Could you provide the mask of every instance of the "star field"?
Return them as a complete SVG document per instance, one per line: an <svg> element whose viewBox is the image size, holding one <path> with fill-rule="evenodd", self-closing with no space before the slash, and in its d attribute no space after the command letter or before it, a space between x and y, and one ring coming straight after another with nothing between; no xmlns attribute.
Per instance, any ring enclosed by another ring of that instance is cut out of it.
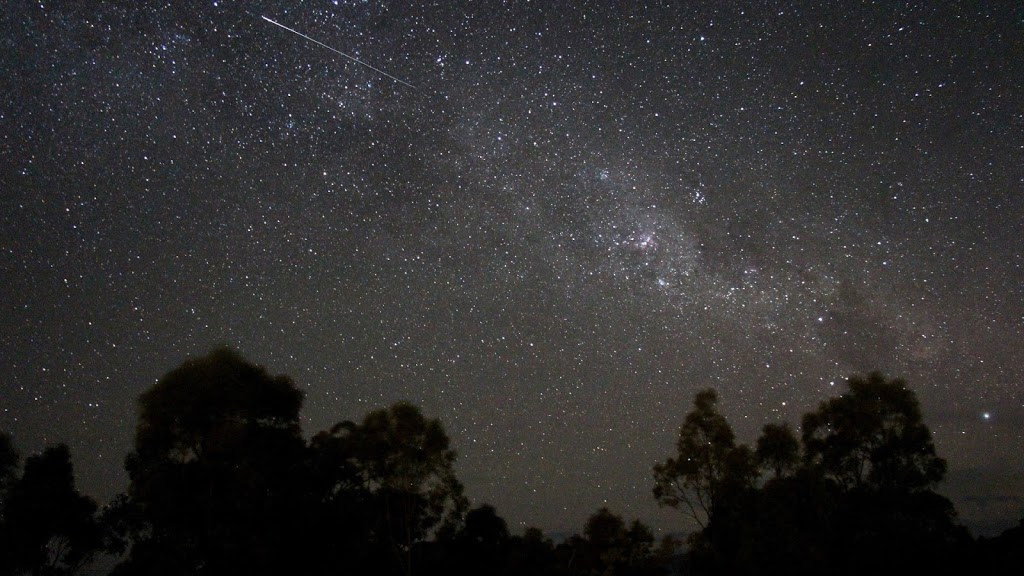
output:
<svg viewBox="0 0 1024 576"><path fill-rule="evenodd" d="M695 391L714 386L741 441L752 442L763 423L798 417L843 390L845 376L878 369L911 383L950 472L942 487L971 529L985 534L1014 525L1024 506L1024 112L1024 9L1009 1L984 7L917 2L820 5L816 3L423 2L71 2L15 1L0 17L0 429L12 432L23 454L55 441L70 443L81 489L103 502L127 486L121 464L133 441L136 397L180 361L226 343L274 373L288 373L307 394L303 414L306 435L404 398L442 419L459 455L457 471L474 503L492 502L515 530L527 525L571 533L600 505L668 532L690 529L681 515L655 507L650 466L668 456ZM263 15L415 86L405 86L265 21Z"/></svg>

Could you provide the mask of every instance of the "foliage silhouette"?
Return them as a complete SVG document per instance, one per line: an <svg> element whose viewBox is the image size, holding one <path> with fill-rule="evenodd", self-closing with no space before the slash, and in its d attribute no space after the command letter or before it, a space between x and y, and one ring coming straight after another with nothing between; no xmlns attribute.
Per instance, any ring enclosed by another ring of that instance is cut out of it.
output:
<svg viewBox="0 0 1024 576"><path fill-rule="evenodd" d="M342 422L313 438L313 445L324 451L331 451L339 457L338 465L352 471L361 491L366 494L373 512L373 521L370 530L371 545L388 548L404 575L413 574L414 547L436 530L451 531L460 521L468 504L453 468L456 456L440 420L425 418L418 408L406 402L400 402L388 408L371 412L359 424L349 421Z"/></svg>
<svg viewBox="0 0 1024 576"><path fill-rule="evenodd" d="M981 539L978 544L973 568L979 573L990 574L997 576L1005 576L1018 575L1024 567L1024 517L1019 522L1018 526L1008 529L998 536L990 539Z"/></svg>
<svg viewBox="0 0 1024 576"><path fill-rule="evenodd" d="M0 432L0 514L3 509L3 504L6 500L8 490L15 480L19 462L19 455L14 447L12 438L6 433Z"/></svg>
<svg viewBox="0 0 1024 576"><path fill-rule="evenodd" d="M0 574L73 574L102 550L123 556L112 574L356 574L376 576L420 575L647 576L675 574L786 575L1018 573L1024 556L1024 523L996 538L974 542L957 523L953 504L934 491L945 471L945 462L937 455L915 395L901 382L877 374L849 378L847 391L804 416L799 439L788 423L765 424L753 450L738 442L728 422L717 410L717 394L709 389L698 392L680 430L674 455L654 467L654 495L660 505L675 507L698 523L684 557L670 534L656 547L653 532L638 520L628 523L605 507L590 515L581 533L556 545L535 527L515 537L494 507L484 504L470 510L454 470L455 454L442 424L405 401L371 412L358 422L344 421L304 442L299 425L302 394L286 376L273 376L230 350L220 349L173 369L140 397L140 413L134 451L125 459L131 486L96 518L96 503L76 491L68 447L59 445L27 459L22 474L11 438L0 431Z"/></svg>
<svg viewBox="0 0 1024 576"><path fill-rule="evenodd" d="M140 415L133 452L125 460L130 479L128 498L120 503L130 508L120 513L122 531L132 541L128 558L119 567L119 573L178 574L279 573L290 568L293 537L300 520L295 511L302 509L294 499L301 492L296 484L304 455L298 417L303 395L286 376L272 376L229 349L219 349L202 358L187 361L139 397Z"/></svg>
<svg viewBox="0 0 1024 576"><path fill-rule="evenodd" d="M472 575L484 573L499 574L504 573L512 559L512 541L505 520L498 515L496 510L492 505L484 504L470 510L466 515L461 527L453 534L445 535L437 541L438 552L442 559L434 573L454 575Z"/></svg>
<svg viewBox="0 0 1024 576"><path fill-rule="evenodd" d="M73 470L68 447L62 444L46 448L43 453L27 458L21 478L15 478L16 455L8 437L4 436L0 443L0 460L3 460L6 489L2 503L2 525L0 529L0 574L23 574L74 575L102 549L103 543L101 528L95 517L97 506L92 499L79 493L75 487Z"/></svg>
<svg viewBox="0 0 1024 576"><path fill-rule="evenodd" d="M788 422L779 424L767 424L763 427L762 432L756 443L755 457L759 466L774 473L774 479L779 479L795 470L799 463L800 455L800 443Z"/></svg>
<svg viewBox="0 0 1024 576"><path fill-rule="evenodd" d="M715 396L707 390L699 392L681 430L677 456L655 467L655 495L661 503L684 508L700 522L693 509L707 513L700 531L690 536L689 566L697 574L903 574L927 570L937 574L958 565L956 555L968 540L965 530L956 525L952 503L931 490L943 477L946 462L937 456L915 395L901 380L888 380L878 372L865 377L850 377L846 394L822 403L817 410L804 416L800 442L787 424L766 424L754 452L736 444L730 426L714 408ZM772 474L759 488L752 463Z"/></svg>
<svg viewBox="0 0 1024 576"><path fill-rule="evenodd" d="M731 491L742 490L751 485L757 475L752 452L745 446L736 446L734 433L727 421L716 409L717 393L711 389L704 389L695 396L693 410L686 415L676 445L677 455L654 467L655 486L653 492L659 504L676 508L683 508L700 527L704 529L724 495Z"/></svg>
<svg viewBox="0 0 1024 576"><path fill-rule="evenodd" d="M460 536L460 540L475 546L492 549L496 549L507 543L510 538L506 523L497 513L494 507L486 503L469 511L466 515Z"/></svg>
<svg viewBox="0 0 1024 576"><path fill-rule="evenodd" d="M849 392L822 403L817 411L803 416L804 465L834 484L839 495L827 525L833 540L829 548L834 564L841 565L846 573L869 571L880 573L900 573L929 565L934 570L950 562L939 562L967 539L966 531L955 524L955 510L949 501L931 490L945 475L946 463L936 452L915 395L900 379L888 380L876 371L866 377L854 376L848 380Z"/></svg>
<svg viewBox="0 0 1024 576"><path fill-rule="evenodd" d="M822 403L818 410L804 416L802 429L806 464L819 469L845 489L865 488L883 490L914 491L928 488L938 483L945 474L946 462L936 455L929 430L924 424L916 397L901 380L887 380L876 371L865 378L857 376L848 379L849 393Z"/></svg>
<svg viewBox="0 0 1024 576"><path fill-rule="evenodd" d="M568 540L558 548L571 551L565 567L570 574L582 574L593 576L623 574L639 576L659 572L652 551L654 536L650 529L636 519L628 525L623 519L606 508L601 508L589 517L585 524L583 537L576 536Z"/></svg>

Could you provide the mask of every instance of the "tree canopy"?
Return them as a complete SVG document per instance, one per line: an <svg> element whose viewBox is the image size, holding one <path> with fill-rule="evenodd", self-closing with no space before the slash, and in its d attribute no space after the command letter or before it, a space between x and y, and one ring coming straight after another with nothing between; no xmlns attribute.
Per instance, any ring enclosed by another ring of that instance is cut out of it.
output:
<svg viewBox="0 0 1024 576"><path fill-rule="evenodd" d="M630 521L602 506L587 519L580 533L555 543L535 527L516 537L494 507L484 503L471 509L455 472L456 454L442 423L406 401L372 411L358 420L344 420L305 441L298 423L303 394L288 377L274 375L229 349L219 349L174 368L140 397L134 450L126 458L129 488L102 511L76 489L68 446L54 445L22 462L9 435L0 432L0 576L23 574L71 575L104 550L120 557L113 575L312 574L420 575L649 576L681 573L747 575L888 574L970 572L972 566L1007 575L1019 566L1020 528L994 540L973 542L957 523L953 504L935 491L945 472L914 394L903 381L877 374L850 377L846 391L804 415L798 433L786 422L766 423L752 448L738 441L711 388L698 391L676 437L674 454L654 466L654 497L660 505L676 508L698 524L681 556L674 534L665 535L657 548L653 531L637 519Z"/></svg>
<svg viewBox="0 0 1024 576"><path fill-rule="evenodd" d="M724 491L742 489L753 481L755 474L751 452L747 446L736 446L734 433L726 418L717 411L717 393L711 388L696 393L691 411L686 415L676 443L676 456L667 459L654 467L655 486L653 492L659 504L676 508L683 508L703 529L719 503Z"/></svg>
<svg viewBox="0 0 1024 576"><path fill-rule="evenodd" d="M803 417L800 440L787 423L765 424L753 452L736 442L730 425L715 409L716 394L706 389L697 393L692 411L686 415L677 444L677 455L654 467L655 495L662 504L680 508L699 521L701 529L690 537L695 572L742 574L776 573L799 574L900 573L927 565L938 566L964 539L964 531L955 524L955 513L949 501L931 490L942 478L946 464L936 453L916 397L903 381L874 374L850 377L846 393L827 401ZM771 473L768 480L758 485L759 469Z"/></svg>
<svg viewBox="0 0 1024 576"><path fill-rule="evenodd" d="M243 569L250 573L268 573L288 567L286 555L273 555L279 541L288 541L296 522L292 498L297 492L294 483L304 452L298 417L303 395L287 376L273 376L229 349L219 349L201 358L190 360L168 373L139 398L140 413L133 452L125 459L130 481L125 518L134 519L130 537L133 543L128 560L120 567L127 572L217 574Z"/></svg>
<svg viewBox="0 0 1024 576"><path fill-rule="evenodd" d="M7 492L14 481L16 477L17 468L19 463L19 456L14 446L10 435L0 432L0 510L2 510L2 504L6 499Z"/></svg>
<svg viewBox="0 0 1024 576"><path fill-rule="evenodd" d="M800 443L791 426L786 422L766 424L762 429L762 433L756 444L755 457L759 467L770 471L774 474L774 478L778 479L795 470L799 463L800 455Z"/></svg>
<svg viewBox="0 0 1024 576"><path fill-rule="evenodd" d="M351 471L358 480L358 487L370 498L371 506L385 513L376 516L370 533L376 543L389 548L405 574L412 574L412 547L444 524L451 524L450 531L459 522L467 506L462 487L454 472L455 453L440 421L426 418L417 407L407 402L399 402L389 408L374 411L366 415L360 423L344 421L314 437L312 445L322 453L332 453L338 459L337 466Z"/></svg>
<svg viewBox="0 0 1024 576"><path fill-rule="evenodd" d="M849 392L822 403L817 411L805 415L802 424L806 463L821 469L823 473L846 488L869 488L881 490L916 491L932 487L944 477L946 462L936 455L930 432L923 422L920 408L915 395L901 379L888 380L881 374L876 372L865 377L855 376L848 380Z"/></svg>
<svg viewBox="0 0 1024 576"><path fill-rule="evenodd" d="M16 473L17 459L9 436L0 437L0 459L5 461L6 490L0 509L0 543L6 552L0 555L0 574L16 574L23 573L59 575L74 575L102 549L102 530L95 517L97 505L92 499L79 493L75 485L69 448L62 444L46 448L42 453L27 458L20 479Z"/></svg>

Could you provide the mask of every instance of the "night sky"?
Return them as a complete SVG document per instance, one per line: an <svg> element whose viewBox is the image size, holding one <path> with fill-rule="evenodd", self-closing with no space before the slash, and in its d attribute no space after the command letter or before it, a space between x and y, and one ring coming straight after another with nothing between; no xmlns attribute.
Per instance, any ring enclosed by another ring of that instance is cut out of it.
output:
<svg viewBox="0 0 1024 576"><path fill-rule="evenodd" d="M673 454L675 437L697 389L712 386L741 441L753 442L762 424L799 417L845 389L844 377L877 369L909 381L950 470L942 487L976 535L1013 527L1024 512L1024 13L1021 2L567 2L11 1L0 14L0 425L25 455L57 441L70 444L81 489L103 503L128 484L121 464L133 441L137 396L182 361L225 343L275 373L289 374L306 395L302 424L307 435L406 398L443 421L459 455L457 471L473 504L493 503L515 533L527 525L575 533L600 505L665 532L692 529L681 513L656 507L650 466ZM263 15L387 73L365 67L269 22Z"/></svg>

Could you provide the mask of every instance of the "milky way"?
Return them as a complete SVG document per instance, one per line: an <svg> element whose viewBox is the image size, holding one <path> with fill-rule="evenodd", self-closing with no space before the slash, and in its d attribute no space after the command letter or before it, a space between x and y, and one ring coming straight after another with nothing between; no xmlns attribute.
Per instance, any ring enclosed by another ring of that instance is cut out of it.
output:
<svg viewBox="0 0 1024 576"><path fill-rule="evenodd" d="M15 2L0 14L0 367L0 425L26 454L54 441L70 443L81 488L103 502L125 487L122 459L132 444L136 396L184 359L227 343L275 373L289 374L305 392L305 434L406 398L443 420L459 454L458 471L474 503L492 502L516 531L527 525L569 533L600 505L671 532L691 529L679 513L656 509L650 466L668 456L695 391L712 385L741 440L752 442L763 423L798 417L843 390L844 377L876 369L908 379L951 471L943 487L971 529L989 534L1015 524L1024 506L1024 234L1024 11L1011 3L971 9L929 2L738 7L729 3L401 2ZM265 16L375 68L370 70L267 23Z"/></svg>

